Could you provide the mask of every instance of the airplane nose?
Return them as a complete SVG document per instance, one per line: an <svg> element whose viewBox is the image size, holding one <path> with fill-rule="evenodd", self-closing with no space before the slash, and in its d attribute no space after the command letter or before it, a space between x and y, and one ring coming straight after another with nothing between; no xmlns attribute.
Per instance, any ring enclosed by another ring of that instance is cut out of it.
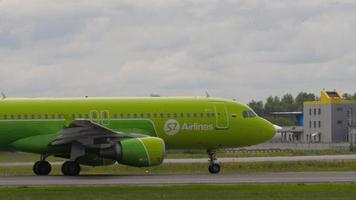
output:
<svg viewBox="0 0 356 200"><path fill-rule="evenodd" d="M264 120L265 122L264 135L265 135L267 140L276 139L280 138L281 137L279 133L277 132L283 127L280 127L269 122L270 121Z"/></svg>
<svg viewBox="0 0 356 200"><path fill-rule="evenodd" d="M275 129L275 134L273 138L271 139L274 140L279 140L283 137L282 136L281 132L278 132L283 128L277 125L273 124L273 126Z"/></svg>

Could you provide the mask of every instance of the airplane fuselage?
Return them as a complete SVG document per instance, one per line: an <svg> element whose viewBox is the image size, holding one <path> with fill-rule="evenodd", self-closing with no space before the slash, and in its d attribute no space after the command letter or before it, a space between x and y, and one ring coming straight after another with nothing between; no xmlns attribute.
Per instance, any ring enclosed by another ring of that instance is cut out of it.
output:
<svg viewBox="0 0 356 200"><path fill-rule="evenodd" d="M276 132L271 123L255 115L248 106L229 100L217 98L193 97L171 97L167 98L159 97L135 97L133 98L60 98L6 99L0 100L0 150L14 150L38 153L49 151L48 146L49 142L56 138L65 125L71 121L81 119L86 119L118 132L141 134L160 138L164 140L167 149L210 149L240 147L254 145L271 139ZM35 143L42 142L43 146L39 148L37 144L32 145L27 143ZM33 140L25 140L30 137Z"/></svg>

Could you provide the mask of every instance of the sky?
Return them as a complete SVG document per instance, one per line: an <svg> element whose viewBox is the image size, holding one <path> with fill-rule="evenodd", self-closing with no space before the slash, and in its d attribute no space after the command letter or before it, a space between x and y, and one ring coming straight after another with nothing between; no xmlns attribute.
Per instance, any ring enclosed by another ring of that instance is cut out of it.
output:
<svg viewBox="0 0 356 200"><path fill-rule="evenodd" d="M0 91L11 97L114 96L148 96L153 93L165 96L204 96L207 90L211 96L236 99L244 104L253 99L262 101L271 95L296 94L301 91L319 93L323 88L352 93L356 92L356 2L349 0L122 0L63 0L59 1L47 0L0 0Z"/></svg>

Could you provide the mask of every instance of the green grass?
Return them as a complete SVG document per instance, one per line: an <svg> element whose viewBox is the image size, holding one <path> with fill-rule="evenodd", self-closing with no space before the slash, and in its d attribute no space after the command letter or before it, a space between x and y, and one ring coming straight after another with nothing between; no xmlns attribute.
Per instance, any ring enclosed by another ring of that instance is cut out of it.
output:
<svg viewBox="0 0 356 200"><path fill-rule="evenodd" d="M315 151L286 151L288 150L282 151L275 151L271 150L269 151L243 151L229 152L225 152L221 151L217 153L218 158L219 157L266 157L287 156L308 156L329 155L345 155L354 154L354 152L350 151L325 150ZM185 153L170 152L167 154L167 158L173 158L171 159L178 158L206 158L207 154L203 151L188 151Z"/></svg>
<svg viewBox="0 0 356 200"><path fill-rule="evenodd" d="M179 199L192 199L196 200L203 199L216 199L221 200L234 199L255 200L259 199L268 200L282 199L295 200L329 200L334 199L341 200L355 199L356 195L356 184L317 184L313 185L295 184L289 184L287 185L195 185L173 186L116 186L94 187L30 187L0 188L0 199L23 200L21 199L32 200L70 200L74 199L97 200L129 199L142 200Z"/></svg>
<svg viewBox="0 0 356 200"><path fill-rule="evenodd" d="M245 163L222 163L222 173L225 174L253 172L293 172L316 171L356 171L356 161L297 161L295 162L267 162ZM89 167L83 166L81 174L85 175L102 174L118 174L116 175L125 174L204 174L208 173L207 166L209 164L165 164L157 167L147 168L141 168L129 167L122 165L118 165L99 167ZM0 167L0 176L29 175L33 175L32 166L19 166L15 167ZM61 174L60 167L60 166L53 166L52 174L57 175Z"/></svg>

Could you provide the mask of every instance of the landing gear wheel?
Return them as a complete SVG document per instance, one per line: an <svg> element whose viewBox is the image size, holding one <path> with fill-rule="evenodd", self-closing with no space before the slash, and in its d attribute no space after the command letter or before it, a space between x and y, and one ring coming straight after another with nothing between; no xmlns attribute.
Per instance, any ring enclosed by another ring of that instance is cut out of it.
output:
<svg viewBox="0 0 356 200"><path fill-rule="evenodd" d="M48 175L51 171L52 168L49 162L45 161L39 161L35 163L33 167L33 172L37 175Z"/></svg>
<svg viewBox="0 0 356 200"><path fill-rule="evenodd" d="M214 150L209 150L207 151L209 158L209 164L210 162L209 169L208 167L210 173L213 174L217 174L219 173L221 168L219 164L217 163L216 162L217 158L216 157L216 151Z"/></svg>
<svg viewBox="0 0 356 200"><path fill-rule="evenodd" d="M62 171L63 175L68 176L75 176L79 175L81 168L80 170L80 166L77 162L69 161L68 161L63 164L61 170L62 168Z"/></svg>
<svg viewBox="0 0 356 200"><path fill-rule="evenodd" d="M209 172L212 174L218 174L219 173L221 168L219 164L215 163L210 165L209 166Z"/></svg>

